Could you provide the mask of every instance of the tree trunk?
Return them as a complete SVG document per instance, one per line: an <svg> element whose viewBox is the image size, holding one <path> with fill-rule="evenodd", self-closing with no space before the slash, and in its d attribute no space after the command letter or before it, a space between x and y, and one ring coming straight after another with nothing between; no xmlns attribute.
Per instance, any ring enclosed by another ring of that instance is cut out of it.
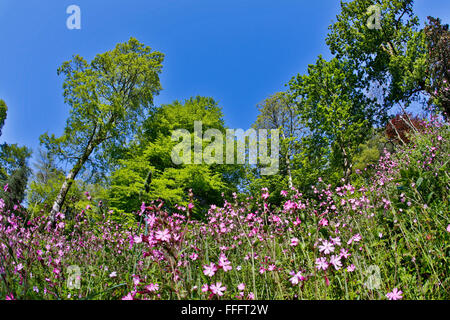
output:
<svg viewBox="0 0 450 320"><path fill-rule="evenodd" d="M63 205L68 192L74 180L86 161L87 161L94 148L95 147L91 141L88 145L82 157L78 159L77 163L74 166L66 177L54 202L51 212L51 221L53 226L55 225L57 212L58 213Z"/></svg>
<svg viewBox="0 0 450 320"><path fill-rule="evenodd" d="M290 161L289 152L287 152L286 155L286 160L287 172L288 176L289 188L291 188L293 187L292 176L291 169L291 165Z"/></svg>
<svg viewBox="0 0 450 320"><path fill-rule="evenodd" d="M346 183L348 183L352 172L352 164L346 151L344 147L342 147L342 151L344 156L344 178Z"/></svg>

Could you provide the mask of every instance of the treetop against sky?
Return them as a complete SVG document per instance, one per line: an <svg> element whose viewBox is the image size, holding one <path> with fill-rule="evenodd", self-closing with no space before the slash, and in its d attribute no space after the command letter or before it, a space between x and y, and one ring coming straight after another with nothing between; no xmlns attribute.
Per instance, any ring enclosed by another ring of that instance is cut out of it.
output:
<svg viewBox="0 0 450 320"><path fill-rule="evenodd" d="M37 149L40 135L46 131L61 134L70 108L64 104L62 92L62 78L57 75L57 67L77 54L91 60L96 54L112 49L117 43L126 41L132 36L165 56L161 77L162 91L155 99L155 105L164 104L198 95L214 97L223 108L227 127L249 128L257 115L256 104L269 95L287 89L283 86L296 74L305 72L308 64L313 63L320 53L329 58L330 54L324 40L329 26L339 12L339 1L331 0L310 2L294 0L281 2L271 1L212 1L206 0L184 1L153 0L149 1L128 1L125 6L123 1L24 1L2 0L0 4L0 39L4 46L0 54L0 96L9 106L8 119L4 128L1 142L17 143ZM450 3L440 0L416 0L415 11L421 20L422 27L427 15L438 16L447 24L450 19ZM68 29L66 22L70 15L66 12L68 7L74 4L81 9L81 29Z"/></svg>

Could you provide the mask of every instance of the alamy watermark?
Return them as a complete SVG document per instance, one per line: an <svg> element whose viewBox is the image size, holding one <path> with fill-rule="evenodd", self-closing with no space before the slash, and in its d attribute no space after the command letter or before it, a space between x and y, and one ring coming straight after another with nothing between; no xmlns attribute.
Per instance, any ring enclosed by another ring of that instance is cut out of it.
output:
<svg viewBox="0 0 450 320"><path fill-rule="evenodd" d="M376 265L370 265L366 271L366 282L363 284L370 290L375 290L380 288L381 284L381 273L380 268Z"/></svg>
<svg viewBox="0 0 450 320"><path fill-rule="evenodd" d="M68 267L67 272L68 276L66 282L67 288L72 289L80 289L81 285L81 270L79 266L77 265L72 265Z"/></svg>
<svg viewBox="0 0 450 320"><path fill-rule="evenodd" d="M380 30L381 28L381 9L379 5L370 5L367 10L367 15L368 13L369 17L366 24L369 29L374 30L372 29Z"/></svg>
<svg viewBox="0 0 450 320"><path fill-rule="evenodd" d="M279 129L249 129L245 131L242 129L227 129L225 136L219 129L208 129L203 133L203 125L201 121L195 121L193 136L187 129L178 129L173 131L172 136L172 141L179 142L172 150L171 156L173 163L178 165L183 164L240 164L261 165L261 175L273 175L277 173L279 168L279 141L280 133ZM210 144L204 146L205 142Z"/></svg>
<svg viewBox="0 0 450 320"><path fill-rule="evenodd" d="M71 5L67 7L66 12L66 13L71 15L66 19L66 25L69 30L71 30L75 29L80 30L81 28L81 10L79 6L75 5Z"/></svg>

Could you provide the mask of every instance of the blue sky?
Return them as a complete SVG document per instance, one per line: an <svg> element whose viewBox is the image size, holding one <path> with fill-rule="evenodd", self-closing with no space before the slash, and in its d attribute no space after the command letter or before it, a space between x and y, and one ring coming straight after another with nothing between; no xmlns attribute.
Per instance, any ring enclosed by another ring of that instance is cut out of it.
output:
<svg viewBox="0 0 450 320"><path fill-rule="evenodd" d="M339 0L226 0L70 0L0 0L0 96L9 106L8 116L0 142L16 143L29 146L36 152L39 145L39 136L45 132L61 134L69 110L62 97L62 78L57 76L56 71L61 63L71 59L73 54L79 54L90 60L97 54L112 49L117 43L126 41L132 36L166 55L161 81L164 89L155 101L158 105L199 95L214 97L223 108L227 126L234 128L248 128L256 118L256 104L271 94L285 89L285 85L296 73L304 73L308 64L313 63L319 53L329 58L329 52L324 42L329 25L339 12ZM415 0L415 10L422 23L428 15L438 16L446 23L450 23L450 0ZM66 26L66 8L73 3L81 8L81 30L68 30Z"/></svg>

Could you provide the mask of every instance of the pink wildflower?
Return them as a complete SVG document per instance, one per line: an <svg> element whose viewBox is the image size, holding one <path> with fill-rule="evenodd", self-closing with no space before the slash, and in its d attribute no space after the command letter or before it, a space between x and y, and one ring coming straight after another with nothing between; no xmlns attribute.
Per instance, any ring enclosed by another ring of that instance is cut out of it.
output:
<svg viewBox="0 0 450 320"><path fill-rule="evenodd" d="M321 257L316 259L316 268L319 270L327 270L327 269L329 265L325 257Z"/></svg>
<svg viewBox="0 0 450 320"><path fill-rule="evenodd" d="M386 296L389 300L400 300L404 297L402 296L403 292L402 291L397 289L398 288L394 288L392 292L387 293Z"/></svg>
<svg viewBox="0 0 450 320"><path fill-rule="evenodd" d="M215 275L216 271L218 270L215 264L214 263L210 263L210 265L205 265L203 266L204 270L203 273L207 276L211 277Z"/></svg>
<svg viewBox="0 0 450 320"><path fill-rule="evenodd" d="M289 274L293 277L289 280L292 284L293 285L297 285L300 281L304 281L306 279L303 276L301 271L300 271L296 273L293 271Z"/></svg>
<svg viewBox="0 0 450 320"><path fill-rule="evenodd" d="M212 294L220 296L223 296L226 289L226 288L224 285L223 287L221 282L217 282L216 284L212 284L210 287Z"/></svg>
<svg viewBox="0 0 450 320"><path fill-rule="evenodd" d="M171 237L169 230L166 229L162 231L157 231L155 235L155 238L163 242L169 242L169 241Z"/></svg>
<svg viewBox="0 0 450 320"><path fill-rule="evenodd" d="M291 239L290 247L291 246L293 246L294 247L298 245L299 243L299 239L294 237L294 238Z"/></svg>
<svg viewBox="0 0 450 320"><path fill-rule="evenodd" d="M330 242L326 240L325 240L321 243L323 244L319 246L319 251L325 253L323 254L328 254L332 252L334 252L335 247L334 249L333 243Z"/></svg>

